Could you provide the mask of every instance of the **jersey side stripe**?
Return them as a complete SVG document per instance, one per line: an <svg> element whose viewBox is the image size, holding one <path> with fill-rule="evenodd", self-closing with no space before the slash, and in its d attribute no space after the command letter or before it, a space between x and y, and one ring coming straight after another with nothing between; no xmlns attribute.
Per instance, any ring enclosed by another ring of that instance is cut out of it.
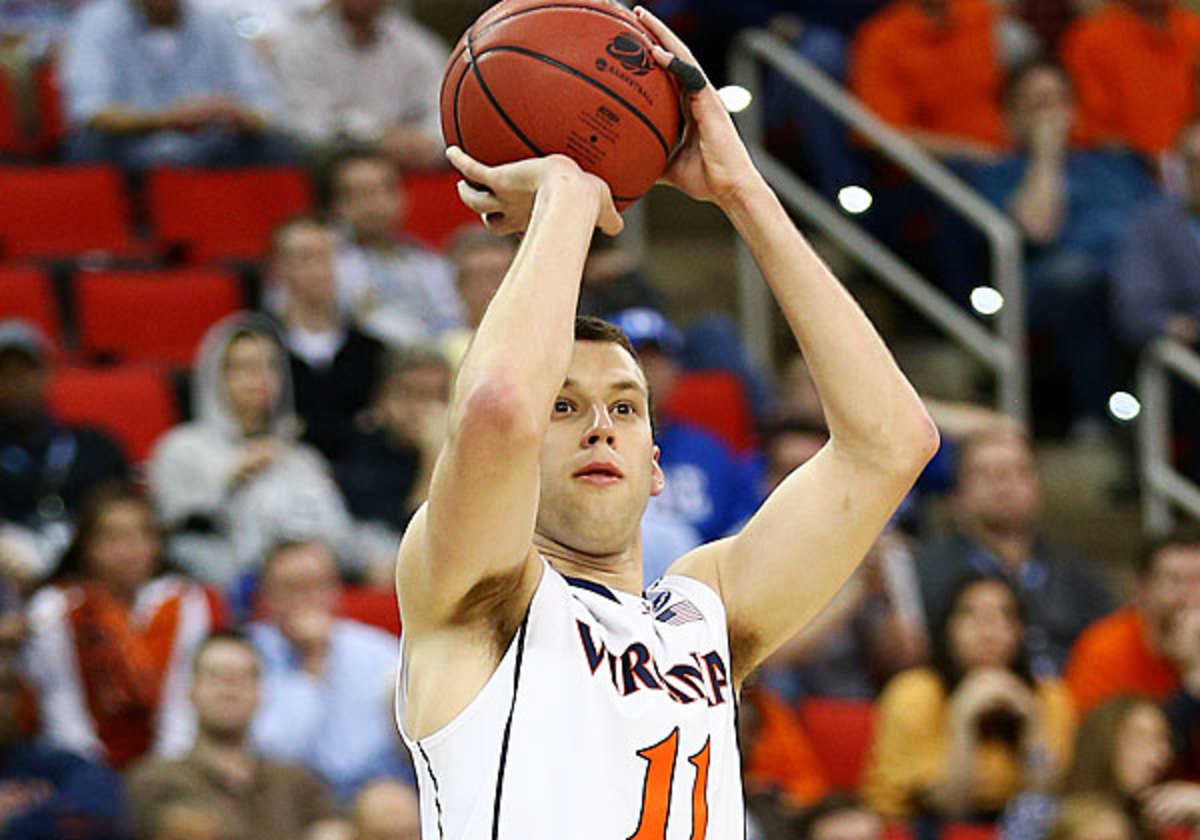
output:
<svg viewBox="0 0 1200 840"><path fill-rule="evenodd" d="M433 771L432 765L424 748L418 740L416 744L424 762L433 786L434 797L437 815L438 836L440 840L444 840L444 832L442 820L442 808L439 787L436 776Z"/></svg>
<svg viewBox="0 0 1200 840"><path fill-rule="evenodd" d="M508 751L512 725L520 680L529 614L528 609L519 628L518 635L512 698L510 708L503 735L497 779L493 815L492 840L498 840L504 779Z"/></svg>
<svg viewBox="0 0 1200 840"><path fill-rule="evenodd" d="M732 698L734 713L734 743L739 756L743 755L740 737L740 721L741 707L738 693L734 692ZM749 840L749 822L746 809L743 803L742 816L742 836L743 840Z"/></svg>

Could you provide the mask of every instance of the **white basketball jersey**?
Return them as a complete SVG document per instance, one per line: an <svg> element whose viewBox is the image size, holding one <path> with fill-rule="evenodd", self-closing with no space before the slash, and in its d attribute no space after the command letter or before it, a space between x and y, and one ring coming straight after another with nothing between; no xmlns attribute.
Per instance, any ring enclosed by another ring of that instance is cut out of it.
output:
<svg viewBox="0 0 1200 840"><path fill-rule="evenodd" d="M560 574L543 561L544 571L526 617L491 679L467 708L437 732L409 743L419 779L423 840L733 840L744 837L744 811L736 730L736 702L730 673L725 611L718 595L700 581L680 576L666 576L640 597ZM403 733L408 674L402 658L396 713Z"/></svg>

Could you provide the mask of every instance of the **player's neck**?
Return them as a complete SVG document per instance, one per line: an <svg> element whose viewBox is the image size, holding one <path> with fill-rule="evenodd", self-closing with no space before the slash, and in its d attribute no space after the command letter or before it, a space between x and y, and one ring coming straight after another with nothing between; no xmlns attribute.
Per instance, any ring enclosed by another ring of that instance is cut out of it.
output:
<svg viewBox="0 0 1200 840"><path fill-rule="evenodd" d="M565 576L581 578L599 583L610 588L636 595L642 594L642 563L640 539L623 552L610 555L591 555L566 546L536 533L533 540L535 548L544 556L554 569Z"/></svg>

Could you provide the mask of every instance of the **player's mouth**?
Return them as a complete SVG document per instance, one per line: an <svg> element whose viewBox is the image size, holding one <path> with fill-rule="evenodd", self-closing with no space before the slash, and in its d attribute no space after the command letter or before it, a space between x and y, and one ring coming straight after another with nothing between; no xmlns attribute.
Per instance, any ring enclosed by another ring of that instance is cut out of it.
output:
<svg viewBox="0 0 1200 840"><path fill-rule="evenodd" d="M617 483L623 479L623 473L614 465L608 462L592 462L573 473L573 477L594 486L610 486Z"/></svg>

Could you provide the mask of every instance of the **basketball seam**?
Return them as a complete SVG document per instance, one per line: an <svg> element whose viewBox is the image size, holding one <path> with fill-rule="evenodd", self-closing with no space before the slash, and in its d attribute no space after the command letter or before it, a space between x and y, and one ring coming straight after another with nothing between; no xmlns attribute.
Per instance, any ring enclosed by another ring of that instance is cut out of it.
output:
<svg viewBox="0 0 1200 840"><path fill-rule="evenodd" d="M584 73L552 57L521 47L505 45L488 48L477 56L472 53L473 60L481 58L493 52L512 52L542 61L567 72L606 93L626 108L652 132L663 149L665 157L669 158L672 150L656 126L630 102L615 91Z"/></svg>
<svg viewBox="0 0 1200 840"><path fill-rule="evenodd" d="M481 90L499 116L523 144L535 155L540 157L545 155L517 126L497 101L484 80L476 60L473 47L473 33L468 32L466 48L469 66L479 85Z"/></svg>
<svg viewBox="0 0 1200 840"><path fill-rule="evenodd" d="M469 70L474 64L470 64L468 68L463 70L459 77L455 89L453 101L453 110L454 126L458 141L459 148L466 152L465 143L463 138L459 116L459 102L462 88L468 76L470 75Z"/></svg>
<svg viewBox="0 0 1200 840"><path fill-rule="evenodd" d="M616 13L597 8L567 3L551 3L530 8L520 9L490 22L478 33L474 33L474 24L467 34L469 39L476 35L481 35L486 33L503 22L524 15L545 10L562 9L570 9L590 13L595 13L619 21L653 42L646 31L634 23ZM467 42L451 57L449 64L453 65L460 55L467 50Z"/></svg>
<svg viewBox="0 0 1200 840"><path fill-rule="evenodd" d="M527 610L519 629L513 684L513 694L509 712L504 731L498 771L493 813L492 840L498 840L504 778L512 725L515 712L528 624L532 605Z"/></svg>

